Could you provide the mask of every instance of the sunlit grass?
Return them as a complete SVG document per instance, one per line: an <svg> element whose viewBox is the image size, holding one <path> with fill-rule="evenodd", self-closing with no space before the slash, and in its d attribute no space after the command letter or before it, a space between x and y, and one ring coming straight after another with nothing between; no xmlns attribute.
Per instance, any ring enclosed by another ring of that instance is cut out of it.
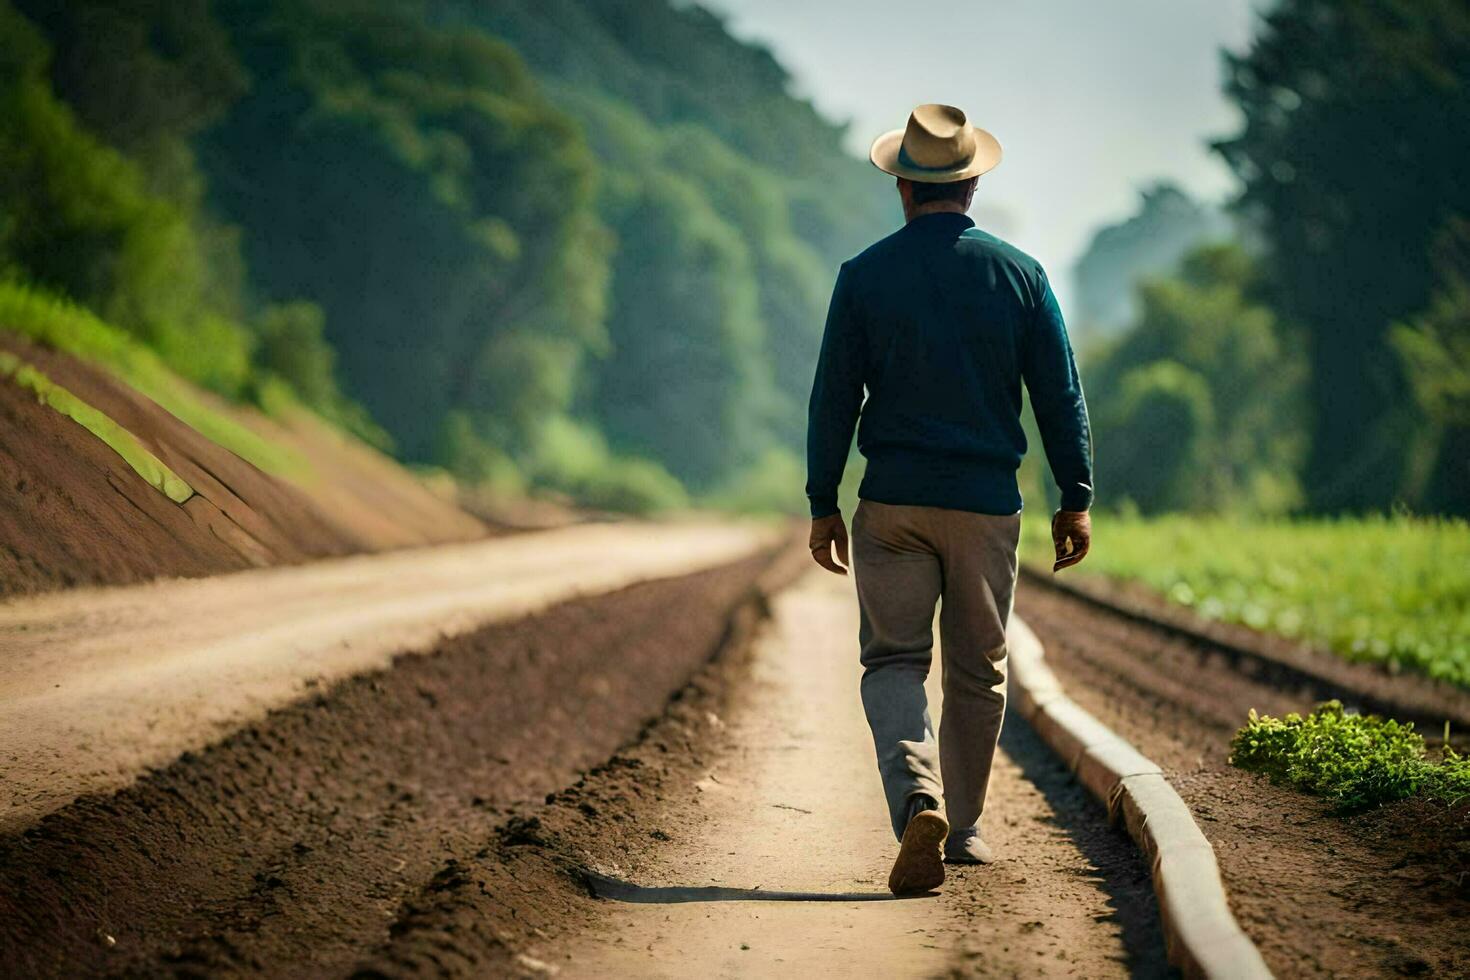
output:
<svg viewBox="0 0 1470 980"><path fill-rule="evenodd" d="M1402 517L1300 520L1249 520L1244 518L1173 516L1155 519L1101 514L1095 516L1093 551L1078 572L1140 582L1208 618L1237 623L1313 643L1352 659L1385 664L1390 670L1409 669L1470 687L1470 525L1463 521ZM1030 521L1023 548L1030 561L1045 561L1049 547L1043 521Z"/></svg>
<svg viewBox="0 0 1470 980"><path fill-rule="evenodd" d="M209 402L195 387L182 380L151 351L125 332L101 320L86 309L27 286L11 282L0 282L0 330L14 331L43 345L78 357L102 367L211 440L270 473L295 480L309 479L314 471L309 460L297 452L269 441Z"/></svg>

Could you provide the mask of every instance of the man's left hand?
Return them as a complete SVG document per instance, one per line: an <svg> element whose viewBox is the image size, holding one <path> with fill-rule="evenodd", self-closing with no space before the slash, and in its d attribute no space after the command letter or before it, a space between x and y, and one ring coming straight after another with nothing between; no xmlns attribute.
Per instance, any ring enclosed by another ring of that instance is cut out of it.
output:
<svg viewBox="0 0 1470 980"><path fill-rule="evenodd" d="M1091 526L1089 512L1058 510L1054 516L1052 524L1052 534L1055 552L1054 573L1083 561L1090 548Z"/></svg>
<svg viewBox="0 0 1470 980"><path fill-rule="evenodd" d="M814 560L825 569L839 575L847 575L847 567L850 563L848 549L848 533L840 513L812 520L809 544ZM836 552L837 561L833 561L832 550Z"/></svg>

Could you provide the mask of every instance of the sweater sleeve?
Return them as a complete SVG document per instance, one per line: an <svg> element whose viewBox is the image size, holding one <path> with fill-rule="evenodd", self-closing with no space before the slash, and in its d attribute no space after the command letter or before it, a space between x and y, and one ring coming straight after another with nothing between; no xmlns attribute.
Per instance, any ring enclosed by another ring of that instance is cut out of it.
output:
<svg viewBox="0 0 1470 980"><path fill-rule="evenodd" d="M853 314L851 274L845 263L839 272L831 300L809 404L807 443L808 479L806 489L813 519L838 513L838 491L863 400L864 335Z"/></svg>
<svg viewBox="0 0 1470 980"><path fill-rule="evenodd" d="M1081 383L1059 305L1043 272L1039 302L1025 348L1023 374L1050 468L1061 493L1061 509L1085 512L1093 502L1092 452L1088 415Z"/></svg>

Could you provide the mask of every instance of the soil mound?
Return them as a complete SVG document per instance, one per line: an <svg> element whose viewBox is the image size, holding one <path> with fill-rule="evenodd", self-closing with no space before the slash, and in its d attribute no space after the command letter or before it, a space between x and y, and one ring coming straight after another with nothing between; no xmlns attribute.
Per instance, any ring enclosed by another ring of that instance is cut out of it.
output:
<svg viewBox="0 0 1470 980"><path fill-rule="evenodd" d="M375 971L355 975L513 975L514 953L503 946L527 942L524 924L572 922L589 907L528 842L549 838L561 823L537 830L534 805L631 742L696 670L722 649L739 647L759 616L762 582L781 583L785 568L808 560L799 547L776 561L769 552L689 576L647 582L454 638L431 654L401 657L387 670L354 677L283 709L114 793L82 797L19 834L0 835L0 976L205 976L209 975L346 976L365 956ZM493 850L503 846L531 863L505 866L488 885L467 884ZM639 797L660 792L651 764L624 792ZM434 949L443 933L463 927L462 937ZM576 798L573 813L585 821L591 800ZM608 820L619 820L627 806L608 809Z"/></svg>
<svg viewBox="0 0 1470 980"><path fill-rule="evenodd" d="M280 423L248 409L219 404L219 408L266 439L311 461L312 469L298 484L266 473L212 441L100 368L0 331L0 344L121 426L192 487L196 493L179 505L149 484L124 459L86 429L36 399L29 390L5 380L0 385L0 598L73 586L126 584L166 576L195 576L360 552L469 539L486 533L484 525L434 493L390 459L351 441L305 413Z"/></svg>

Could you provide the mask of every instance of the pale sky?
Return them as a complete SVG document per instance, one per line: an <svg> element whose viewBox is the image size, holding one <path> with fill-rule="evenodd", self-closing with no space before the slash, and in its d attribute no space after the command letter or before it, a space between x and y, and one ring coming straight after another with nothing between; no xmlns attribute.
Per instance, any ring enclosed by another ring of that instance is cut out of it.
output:
<svg viewBox="0 0 1470 980"><path fill-rule="evenodd" d="M699 0L727 17L734 34L767 45L793 76L795 93L812 99L828 118L851 122L850 149L865 159L868 145L880 131L902 127L912 106L926 101L956 104L1000 140L1005 153L1001 166L981 179L974 215L979 223L1035 255L1050 270L1064 303L1072 266L1096 228L1133 213L1139 187L1169 177L1199 197L1220 200L1233 190L1234 177L1206 147L1208 139L1235 133L1239 117L1221 94L1221 48L1244 49L1252 32L1259 0L934 0L918 4L864 0Z"/></svg>

